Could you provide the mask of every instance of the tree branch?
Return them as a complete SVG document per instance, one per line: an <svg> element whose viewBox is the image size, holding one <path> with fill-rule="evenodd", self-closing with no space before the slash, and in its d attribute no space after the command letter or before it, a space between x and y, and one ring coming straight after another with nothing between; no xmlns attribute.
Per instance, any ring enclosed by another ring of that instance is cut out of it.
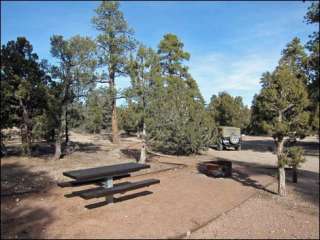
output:
<svg viewBox="0 0 320 240"><path fill-rule="evenodd" d="M284 113L289 110L293 107L294 107L294 104L289 104L285 109L281 110L281 113Z"/></svg>

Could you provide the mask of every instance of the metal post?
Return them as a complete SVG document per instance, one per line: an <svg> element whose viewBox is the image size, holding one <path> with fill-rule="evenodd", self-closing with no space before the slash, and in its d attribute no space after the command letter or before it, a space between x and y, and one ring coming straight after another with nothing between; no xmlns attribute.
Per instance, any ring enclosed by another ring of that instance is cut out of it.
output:
<svg viewBox="0 0 320 240"><path fill-rule="evenodd" d="M113 179L112 177L108 177L106 181L104 183L103 181L102 187L107 188L112 188L113 186ZM108 204L114 203L113 202L113 195L108 195L107 197L106 195L106 200Z"/></svg>

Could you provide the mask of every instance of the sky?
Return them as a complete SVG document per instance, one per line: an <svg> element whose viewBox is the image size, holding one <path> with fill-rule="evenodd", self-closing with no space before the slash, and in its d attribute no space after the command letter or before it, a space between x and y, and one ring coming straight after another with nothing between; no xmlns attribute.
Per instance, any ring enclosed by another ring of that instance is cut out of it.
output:
<svg viewBox="0 0 320 240"><path fill-rule="evenodd" d="M214 1L210 2L192 1L168 1L138 1L126 2L120 2L120 8L129 24L134 30L136 39L146 45L155 49L165 33L175 33L184 44L184 50L190 53L191 57L189 61L185 63L189 68L190 73L197 82L201 92L208 104L213 94L217 94L222 91L226 91L234 96L242 96L245 105L250 106L254 95L260 91L260 75L266 71L272 71L278 63L283 48L295 37L299 37L304 45L308 40L308 36L315 30L315 26L309 25L304 22L304 17L311 2L298 1L284 2ZM68 38L78 34L95 38L98 34L91 23L91 19L95 14L94 9L99 5L99 1L49 1L39 2L25 1L17 2L1 1L1 44L6 44L9 40L14 40L19 36L24 36L30 41L40 58L54 61L50 54L50 37L54 34L58 34ZM117 79L118 88L122 89L129 86L128 78Z"/></svg>

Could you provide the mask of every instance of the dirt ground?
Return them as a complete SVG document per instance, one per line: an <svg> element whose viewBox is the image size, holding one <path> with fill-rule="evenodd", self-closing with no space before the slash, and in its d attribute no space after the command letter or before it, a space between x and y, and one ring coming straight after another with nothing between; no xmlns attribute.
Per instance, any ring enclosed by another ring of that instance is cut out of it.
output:
<svg viewBox="0 0 320 240"><path fill-rule="evenodd" d="M272 138L244 136L243 151L216 151L211 149L199 155L186 156L151 156L148 162L152 168L137 172L132 177L118 181L133 181L150 178L160 179L160 183L144 189L116 195L116 202L111 205L106 205L103 198L87 200L78 197L66 198L65 195L77 190L89 188L93 186L85 186L74 188L60 188L55 185L57 181L68 180L61 174L64 171L127 162L135 162L139 154L140 141L134 137L122 137L120 145L114 145L104 136L72 133L71 138L74 147L72 152L59 161L50 160L51 150L40 144L37 156L30 158L21 157L15 147L14 141L9 144L9 156L1 159L1 238L184 238L319 238L319 158L318 139L308 138L297 143L306 149L307 159L299 172L299 181L296 185L291 182L291 170L287 170L288 196L284 198L276 196L276 156L272 153L273 147ZM196 169L199 162L219 159L227 159L233 162L233 178L212 178L201 173ZM92 209L86 209L87 205L100 206Z"/></svg>

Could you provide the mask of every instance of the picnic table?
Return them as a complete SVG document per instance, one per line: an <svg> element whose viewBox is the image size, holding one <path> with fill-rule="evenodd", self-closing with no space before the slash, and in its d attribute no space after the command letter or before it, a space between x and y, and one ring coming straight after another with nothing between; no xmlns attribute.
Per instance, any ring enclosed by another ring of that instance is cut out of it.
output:
<svg viewBox="0 0 320 240"><path fill-rule="evenodd" d="M160 183L160 180L156 179L147 179L136 182L125 182L114 184L114 180L130 177L130 173L151 167L147 164L133 163L125 163L121 164L93 168L83 169L64 172L63 171L63 175L74 179L73 181L58 183L58 186L63 187L73 187L91 184L96 184L100 185L99 187L83 190L73 192L67 196L69 197L74 196L79 196L85 199L89 199L101 197L106 197L107 203L113 203L114 194L120 193L124 193L128 191L135 190L140 188L149 186L155 184Z"/></svg>

